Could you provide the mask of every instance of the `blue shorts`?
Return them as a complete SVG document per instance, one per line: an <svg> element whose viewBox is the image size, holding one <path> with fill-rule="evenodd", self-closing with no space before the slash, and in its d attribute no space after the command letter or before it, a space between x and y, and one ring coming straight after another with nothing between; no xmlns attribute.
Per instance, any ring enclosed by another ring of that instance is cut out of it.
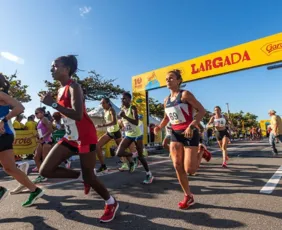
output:
<svg viewBox="0 0 282 230"><path fill-rule="evenodd" d="M124 137L134 142L141 140L143 140L143 135L136 137L132 137L126 136Z"/></svg>

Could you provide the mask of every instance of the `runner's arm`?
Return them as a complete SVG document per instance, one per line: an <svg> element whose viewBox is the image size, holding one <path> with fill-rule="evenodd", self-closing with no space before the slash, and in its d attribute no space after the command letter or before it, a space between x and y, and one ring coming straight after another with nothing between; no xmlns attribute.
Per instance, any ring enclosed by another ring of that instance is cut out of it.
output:
<svg viewBox="0 0 282 230"><path fill-rule="evenodd" d="M47 131L42 137L42 139L51 134L53 131L52 123L45 117L42 119L42 123L46 126L48 130Z"/></svg>
<svg viewBox="0 0 282 230"><path fill-rule="evenodd" d="M83 116L83 110L84 112L83 103L83 95L82 90L79 84L75 83L70 86L69 90L71 97L71 104L72 108L67 108L62 106L58 104L57 108L56 109L61 113L67 117L74 120L78 121L82 120Z"/></svg>
<svg viewBox="0 0 282 230"><path fill-rule="evenodd" d="M164 117L160 123L161 124L157 125L160 129L164 128L169 122L169 119L165 112L164 113ZM164 108L165 108L167 103L168 97L164 99Z"/></svg>
<svg viewBox="0 0 282 230"><path fill-rule="evenodd" d="M134 125L138 126L139 121L138 118L138 112L136 107L134 106L131 107L134 119L132 119L128 117L125 115L122 117Z"/></svg>
<svg viewBox="0 0 282 230"><path fill-rule="evenodd" d="M206 111L202 105L195 97L192 93L188 91L184 91L182 95L182 96L181 100L186 102L190 104L197 112L197 113L190 125L198 126L198 125L203 118L206 112Z"/></svg>
<svg viewBox="0 0 282 230"><path fill-rule="evenodd" d="M207 125L208 126L213 123L214 123L214 116L212 116L209 121Z"/></svg>
<svg viewBox="0 0 282 230"><path fill-rule="evenodd" d="M24 107L21 103L13 98L7 94L2 92L0 92L0 100L4 101L7 105L10 105L11 111L4 117L8 120L9 120L14 117L15 117L23 112L25 108Z"/></svg>
<svg viewBox="0 0 282 230"><path fill-rule="evenodd" d="M117 124L117 120L115 111L112 107L109 112L110 112L112 122L100 125L102 127L112 126L116 124Z"/></svg>

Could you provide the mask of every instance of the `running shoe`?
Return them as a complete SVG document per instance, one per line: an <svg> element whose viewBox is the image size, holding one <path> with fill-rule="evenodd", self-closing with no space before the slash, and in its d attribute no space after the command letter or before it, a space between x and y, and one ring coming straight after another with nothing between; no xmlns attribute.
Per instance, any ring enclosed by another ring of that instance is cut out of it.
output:
<svg viewBox="0 0 282 230"><path fill-rule="evenodd" d="M184 200L180 202L179 203L178 205L180 209L187 209L191 206L195 204L193 195L191 193L191 196L189 196L185 195Z"/></svg>
<svg viewBox="0 0 282 230"><path fill-rule="evenodd" d="M207 149L204 149L203 157L208 163L211 159L212 155Z"/></svg>
<svg viewBox="0 0 282 230"><path fill-rule="evenodd" d="M133 161L131 162L129 162L129 173L133 173L135 171L136 165Z"/></svg>
<svg viewBox="0 0 282 230"><path fill-rule="evenodd" d="M115 203L110 205L106 204L105 207L103 216L100 218L100 222L102 223L106 223L112 221L115 217L117 211L119 207L119 203L115 200Z"/></svg>
<svg viewBox="0 0 282 230"><path fill-rule="evenodd" d="M8 190L5 188L4 187L0 187L0 203L6 198L8 194Z"/></svg>
<svg viewBox="0 0 282 230"><path fill-rule="evenodd" d="M42 189L38 188L35 188L37 189L33 192L31 192L29 197L22 205L22 207L28 207L30 206L45 193L44 192Z"/></svg>
<svg viewBox="0 0 282 230"><path fill-rule="evenodd" d="M127 163L123 163L121 167L120 166L119 171L121 171L121 172L129 170L128 164Z"/></svg>
<svg viewBox="0 0 282 230"><path fill-rule="evenodd" d="M140 163L139 159L137 158L139 157L134 157L133 160L135 164L135 167L138 167Z"/></svg>
<svg viewBox="0 0 282 230"><path fill-rule="evenodd" d="M222 166L223 168L227 168L227 163L225 162L223 162Z"/></svg>
<svg viewBox="0 0 282 230"><path fill-rule="evenodd" d="M108 170L105 164L103 165L101 165L99 169L98 168L97 173L104 172L104 171L108 171Z"/></svg>
<svg viewBox="0 0 282 230"><path fill-rule="evenodd" d="M35 184L47 181L47 178L43 177L44 176L39 175L36 179L32 181L34 184Z"/></svg>
<svg viewBox="0 0 282 230"><path fill-rule="evenodd" d="M29 167L29 163L27 162L25 162L21 164L17 167L27 175Z"/></svg>
<svg viewBox="0 0 282 230"><path fill-rule="evenodd" d="M65 166L68 170L69 169L71 168L71 161L69 160L67 160Z"/></svg>
<svg viewBox="0 0 282 230"><path fill-rule="evenodd" d="M18 184L18 187L17 187L9 193L11 194L12 195L13 195L21 193L26 187L24 185L20 184Z"/></svg>
<svg viewBox="0 0 282 230"><path fill-rule="evenodd" d="M84 187L84 194L87 195L88 195L91 189L91 186L88 184L84 182L83 181Z"/></svg>
<svg viewBox="0 0 282 230"><path fill-rule="evenodd" d="M190 176L196 176L197 174L196 173L190 174L192 173L187 174Z"/></svg>
<svg viewBox="0 0 282 230"><path fill-rule="evenodd" d="M36 167L32 169L32 172L38 172L38 168Z"/></svg>
<svg viewBox="0 0 282 230"><path fill-rule="evenodd" d="M154 177L151 175L153 174L149 175L151 174L147 175L146 176L146 177L144 181L143 180L143 184L151 184L153 181Z"/></svg>

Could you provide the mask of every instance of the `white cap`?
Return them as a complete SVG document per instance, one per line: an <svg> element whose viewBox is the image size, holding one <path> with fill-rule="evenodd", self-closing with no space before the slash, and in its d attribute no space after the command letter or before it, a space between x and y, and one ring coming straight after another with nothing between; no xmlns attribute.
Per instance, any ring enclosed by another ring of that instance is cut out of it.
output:
<svg viewBox="0 0 282 230"><path fill-rule="evenodd" d="M270 109L268 113L276 114L276 111L272 109L271 110Z"/></svg>

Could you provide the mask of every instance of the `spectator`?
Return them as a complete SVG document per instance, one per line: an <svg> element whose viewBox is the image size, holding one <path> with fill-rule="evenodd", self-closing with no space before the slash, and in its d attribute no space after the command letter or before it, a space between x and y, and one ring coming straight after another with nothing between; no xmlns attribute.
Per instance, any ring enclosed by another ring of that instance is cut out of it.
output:
<svg viewBox="0 0 282 230"><path fill-rule="evenodd" d="M271 132L269 136L269 142L272 148L273 155L276 156L278 155L278 151L276 148L275 141L276 137L281 143L282 139L282 122L280 116L276 115L276 111L275 110L271 110L267 113L270 115L271 119L270 121L271 125Z"/></svg>
<svg viewBox="0 0 282 230"><path fill-rule="evenodd" d="M16 117L16 118L13 123L13 128L16 130L23 130L25 129L25 125L20 122L23 120L24 116L25 115L21 114L17 116Z"/></svg>
<svg viewBox="0 0 282 230"><path fill-rule="evenodd" d="M37 123L34 121L35 117L36 116L32 115L28 117L28 121L26 122L25 127L26 130L36 130L37 128Z"/></svg>
<svg viewBox="0 0 282 230"><path fill-rule="evenodd" d="M154 132L155 124L150 124L149 128L150 134L150 142L153 143L155 142L155 136Z"/></svg>
<svg viewBox="0 0 282 230"><path fill-rule="evenodd" d="M144 135L144 125L142 119L143 119L143 115L141 114L139 114L138 117L139 121L138 125L141 131L142 135Z"/></svg>

